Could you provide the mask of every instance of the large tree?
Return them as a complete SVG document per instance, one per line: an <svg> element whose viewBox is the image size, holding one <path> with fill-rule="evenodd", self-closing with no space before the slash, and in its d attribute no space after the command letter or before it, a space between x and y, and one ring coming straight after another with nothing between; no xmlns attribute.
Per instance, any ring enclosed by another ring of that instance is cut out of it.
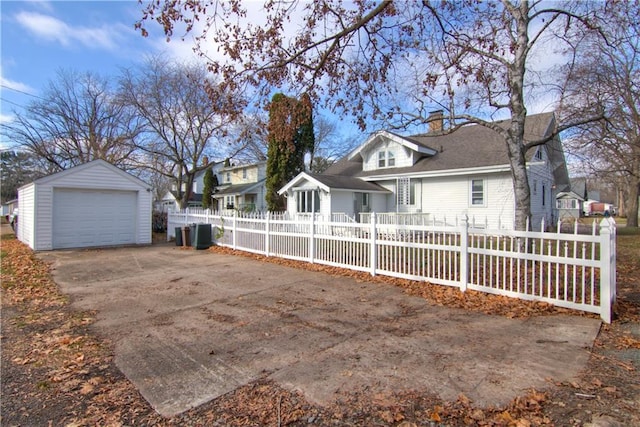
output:
<svg viewBox="0 0 640 427"><path fill-rule="evenodd" d="M207 76L206 69L200 66L176 63L160 57L151 57L141 66L134 70L124 70L120 84L121 101L133 107L144 121L148 131L138 147L149 156L161 160L153 164L159 172L172 180L172 190L181 208L185 208L192 194L193 182L196 174L208 166L203 162L205 155L211 158L223 155L227 145L223 141L229 118L225 112L227 99L222 92L214 95L217 88L215 82Z"/></svg>
<svg viewBox="0 0 640 427"><path fill-rule="evenodd" d="M114 88L108 79L92 73L80 73L72 71L58 71L57 78L50 81L48 87L42 95L28 105L24 112L15 112L15 120L2 124L2 131L19 149L27 151L49 163L52 171L58 171L97 159L102 159L125 169L131 169L134 164L135 141L140 137L143 126L134 110L119 102Z"/></svg>
<svg viewBox="0 0 640 427"><path fill-rule="evenodd" d="M474 123L490 128L502 137L509 156L516 202L515 228L524 229L530 214L530 194L525 161L527 151L555 137L564 127L560 126L545 140L532 140L524 133L529 91L539 85L544 75L532 73L537 47L543 43L558 43L564 39L556 36L556 32L566 33L577 24L586 31L590 26L587 15L571 10L556 2L502 0L487 2L464 0L453 2L394 2L387 0L375 2L344 2L337 0L308 2L266 1L260 20L246 18L249 12L242 2L173 0L149 3L138 25L145 35L144 22L152 19L163 25L167 36L171 37L176 23L186 24L189 32L197 20L206 20L206 37L199 37L201 54L208 55L207 42L217 46L225 56L211 57L210 69L219 74L231 88L243 88L246 83L255 85L264 96L274 87L290 87L326 100L329 107L352 113L362 127L370 117L403 127L429 122L429 111L445 109L451 131L464 123ZM493 122L494 117L508 120L508 127L500 127ZM294 17L300 22L294 31L289 23ZM595 117L582 117L579 122L591 121Z"/></svg>
<svg viewBox="0 0 640 427"><path fill-rule="evenodd" d="M565 94L562 113L570 118L590 114L599 108L606 112L606 118L598 122L574 128L568 140L573 154L582 160L583 169L601 178L615 183L621 187L626 197L624 206L628 227L638 227L638 200L640 188L640 60L640 1L610 2L598 17L604 37L597 37L592 34L586 34L576 51L575 60L562 69L566 74Z"/></svg>
<svg viewBox="0 0 640 427"><path fill-rule="evenodd" d="M10 200L18 198L18 188L35 180L47 174L47 171L42 169L34 155L27 152L8 149L0 151L0 200L4 203Z"/></svg>
<svg viewBox="0 0 640 427"><path fill-rule="evenodd" d="M308 96L304 95L300 100L278 93L273 96L270 106L269 113L266 192L266 199L269 211L281 211L286 209L286 200L278 194L278 190L299 173L305 170L304 160L306 155L313 152L314 142L313 119L311 102Z"/></svg>

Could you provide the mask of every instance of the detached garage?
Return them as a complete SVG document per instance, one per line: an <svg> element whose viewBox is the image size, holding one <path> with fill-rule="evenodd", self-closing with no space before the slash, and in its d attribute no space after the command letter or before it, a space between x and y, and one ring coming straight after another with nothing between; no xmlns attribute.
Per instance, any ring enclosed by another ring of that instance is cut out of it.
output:
<svg viewBox="0 0 640 427"><path fill-rule="evenodd" d="M18 239L35 250L44 250L138 244L151 244L151 225L152 193L149 185L103 160L96 160L37 180L20 188L18 192L19 216L17 234Z"/></svg>

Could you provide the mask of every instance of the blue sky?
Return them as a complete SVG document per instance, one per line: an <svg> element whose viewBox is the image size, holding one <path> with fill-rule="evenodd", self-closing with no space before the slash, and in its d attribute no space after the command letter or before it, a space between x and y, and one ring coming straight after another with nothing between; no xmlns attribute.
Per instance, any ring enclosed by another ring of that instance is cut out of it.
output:
<svg viewBox="0 0 640 427"><path fill-rule="evenodd" d="M134 23L142 17L142 6L135 0L90 1L10 1L0 0L1 55L0 68L0 123L10 120L14 110L19 110L45 91L49 81L55 79L58 71L64 69L82 72L91 71L106 76L117 75L121 67L130 67L142 61L146 55L162 54L183 61L194 61L199 60L193 50L193 36L189 34L183 42L178 31L171 42L167 42L160 25L149 22L145 27L149 32L149 37L144 38L134 28ZM341 135L360 137L360 133L348 118L338 123ZM551 103L543 97L536 105L530 105L529 112L546 111ZM256 7L251 9L253 21L261 19L261 11ZM549 50L543 49L542 63L549 60ZM0 135L0 148L5 148L9 145ZM339 120L334 116L324 113L331 120Z"/></svg>
<svg viewBox="0 0 640 427"><path fill-rule="evenodd" d="M1 53L0 70L0 120L5 121L10 119L13 110L19 110L44 91L49 81L56 78L56 73L62 69L95 72L105 76L118 74L120 68L134 65L143 59L145 55L161 53L183 60L197 60L190 41L173 40L168 44L159 25L147 25L150 35L145 39L134 28L134 24L142 16L141 7L136 0L105 1L8 1L0 0ZM1 141L2 146L6 146L6 141Z"/></svg>

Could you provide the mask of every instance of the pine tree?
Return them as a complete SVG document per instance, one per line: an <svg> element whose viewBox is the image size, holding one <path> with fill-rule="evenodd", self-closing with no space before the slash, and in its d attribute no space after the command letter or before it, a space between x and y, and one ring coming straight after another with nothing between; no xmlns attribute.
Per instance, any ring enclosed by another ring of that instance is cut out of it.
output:
<svg viewBox="0 0 640 427"><path fill-rule="evenodd" d="M214 192L215 187L218 185L217 178L213 173L211 168L208 168L205 172L203 179L203 186L202 205L204 209L210 208L211 204L212 196Z"/></svg>
<svg viewBox="0 0 640 427"><path fill-rule="evenodd" d="M268 209L272 211L281 211L286 209L286 200L276 192L298 174L304 170L304 160L305 154L312 152L315 143L313 127L312 105L309 97L305 95L299 100L278 93L273 96L269 112L269 126L267 160L266 198Z"/></svg>

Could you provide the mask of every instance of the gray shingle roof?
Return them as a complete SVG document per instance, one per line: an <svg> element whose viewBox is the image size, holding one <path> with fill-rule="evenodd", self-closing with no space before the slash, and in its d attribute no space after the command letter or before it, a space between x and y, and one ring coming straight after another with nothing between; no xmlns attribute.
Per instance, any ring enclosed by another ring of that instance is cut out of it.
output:
<svg viewBox="0 0 640 427"><path fill-rule="evenodd" d="M377 184L361 180L361 179L343 175L337 175L315 174L308 173L308 175L330 188L338 189L373 192L387 192L389 191Z"/></svg>
<svg viewBox="0 0 640 427"><path fill-rule="evenodd" d="M427 134L415 135L404 138L421 145L434 149L438 152L433 156L420 158L412 167L394 168L363 172L361 158L350 161L345 157L327 169L326 174L335 175L345 175L353 177L361 177L387 175L394 176L405 173L427 172L506 165L510 165L504 138L489 128L479 125L466 125L449 134ZM547 136L553 128L554 122L554 113L543 113L526 117L525 138L529 140L536 140ZM508 121L496 122L505 129L508 125ZM530 150L527 154L529 159L535 150Z"/></svg>
<svg viewBox="0 0 640 427"><path fill-rule="evenodd" d="M246 184L241 184L231 185L227 187L221 189L216 192L215 196L225 195L229 195L242 194L256 187L264 182L264 180L260 181Z"/></svg>

